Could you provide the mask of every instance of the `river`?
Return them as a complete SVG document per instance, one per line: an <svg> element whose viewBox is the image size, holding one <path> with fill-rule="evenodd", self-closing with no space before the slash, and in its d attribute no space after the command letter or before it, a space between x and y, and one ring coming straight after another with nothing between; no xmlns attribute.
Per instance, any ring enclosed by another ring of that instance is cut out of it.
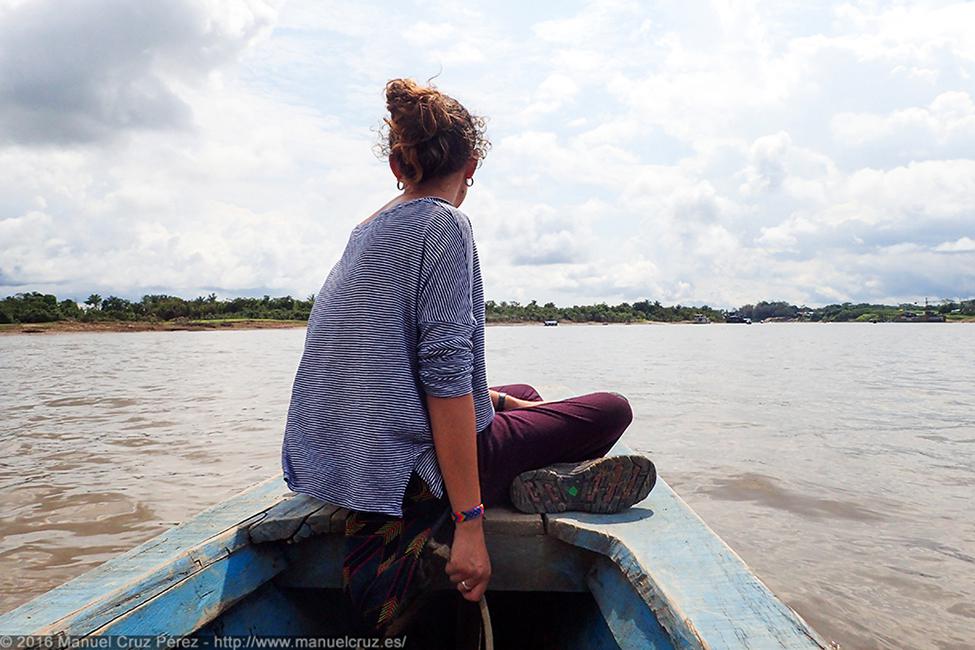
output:
<svg viewBox="0 0 975 650"><path fill-rule="evenodd" d="M528 382L546 397L600 390L620 391L630 399L636 417L623 440L652 456L661 474L782 599L843 648L973 648L975 638L975 326L945 324L768 324L718 325L497 326L487 328L488 368L491 384ZM6 611L279 470L279 446L293 376L301 352L304 329L215 332L94 333L0 336L0 611Z"/></svg>

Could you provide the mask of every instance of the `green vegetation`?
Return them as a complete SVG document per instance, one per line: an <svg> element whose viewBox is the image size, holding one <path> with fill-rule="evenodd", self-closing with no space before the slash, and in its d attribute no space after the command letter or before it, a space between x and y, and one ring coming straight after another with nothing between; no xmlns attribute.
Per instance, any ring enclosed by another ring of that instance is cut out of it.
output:
<svg viewBox="0 0 975 650"><path fill-rule="evenodd" d="M487 321L492 322L511 322L557 320L581 322L637 322L641 321L678 322L693 320L697 314L702 314L713 322L724 322L731 314L757 322L766 320L828 322L872 321L892 321L908 313L923 314L926 308L911 304L893 306L887 305L843 303L814 308L779 301L775 302L763 301L742 306L736 310L719 310L706 306L664 306L658 301L642 301L611 306L604 303L590 306L557 307L551 302L540 307L535 300L523 306L517 302L486 302ZM951 320L975 316L975 299L960 302L944 301L927 309L931 313L940 314Z"/></svg>
<svg viewBox="0 0 975 650"><path fill-rule="evenodd" d="M533 300L525 306L516 301L497 303L491 300L485 303L487 322L514 322L556 320L576 322L607 322L612 323L645 321L674 322L693 320L697 314L703 314L713 321L720 322L724 321L725 312L706 306L699 307L678 305L669 307L664 306L658 301L651 302L647 300L610 306L605 303L590 305L566 307L557 307L551 302L540 306Z"/></svg>
<svg viewBox="0 0 975 650"><path fill-rule="evenodd" d="M59 300L54 295L31 292L15 294L0 301L0 323L40 323L61 321L96 322L110 321L215 323L242 320L306 321L314 301L314 295L304 300L289 297L236 298L220 301L215 294L190 300L168 295L147 295L137 302L114 296L104 298L94 293L80 305L72 300ZM814 308L781 302L764 301L743 306L733 311L715 309L708 306L664 306L658 301L644 300L616 305L605 304L559 307L550 302L541 306L534 300L524 305L515 301L485 302L487 322L539 322L547 320L618 323L649 321L666 322L691 321L700 313L713 322L723 322L732 314L757 322L767 320L838 322L861 321L891 321L910 313L924 314L924 307L905 303L899 306L843 303ZM949 321L975 317L975 299L957 302L947 300L928 307L928 313L944 315Z"/></svg>
<svg viewBox="0 0 975 650"><path fill-rule="evenodd" d="M314 299L313 295L304 300L289 297L236 298L228 300L218 300L215 294L190 300L168 295L147 295L136 302L113 296L104 299L94 293L84 302L85 310L72 300L58 301L55 296L33 292L13 295L0 301L0 323L37 323L68 320L87 322L116 321L221 321L247 319L307 321Z"/></svg>
<svg viewBox="0 0 975 650"><path fill-rule="evenodd" d="M5 298L0 304L0 323L39 323L81 318L85 314L73 300L64 300L59 302L55 296L33 292L21 294Z"/></svg>

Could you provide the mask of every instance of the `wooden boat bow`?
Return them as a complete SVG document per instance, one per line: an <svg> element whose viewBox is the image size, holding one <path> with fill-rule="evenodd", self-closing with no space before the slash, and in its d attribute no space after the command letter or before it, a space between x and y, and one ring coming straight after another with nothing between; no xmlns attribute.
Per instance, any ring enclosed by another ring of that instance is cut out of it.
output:
<svg viewBox="0 0 975 650"><path fill-rule="evenodd" d="M602 647L679 649L825 648L829 647L796 613L779 601L742 561L660 478L648 499L615 516L580 513L533 515L493 508L484 522L493 568L491 592L590 592L605 623ZM340 586L345 510L310 497L289 492L280 477L273 477L0 617L0 634L117 635L190 635L216 625L224 633L287 635L315 623L287 603L288 589L335 589ZM275 616L260 616L260 607L274 607ZM610 453L633 453L621 444Z"/></svg>

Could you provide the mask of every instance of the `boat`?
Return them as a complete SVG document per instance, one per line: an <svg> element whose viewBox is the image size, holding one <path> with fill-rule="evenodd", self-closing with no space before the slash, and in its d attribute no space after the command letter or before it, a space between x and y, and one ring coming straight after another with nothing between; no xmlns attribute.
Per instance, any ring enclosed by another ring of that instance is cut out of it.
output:
<svg viewBox="0 0 975 650"><path fill-rule="evenodd" d="M739 312L730 312L725 318L725 322L729 324L743 324L750 325L752 321L751 322L751 318L746 317L742 316Z"/></svg>
<svg viewBox="0 0 975 650"><path fill-rule="evenodd" d="M749 649L760 648L820 649L830 647L800 616L779 600L661 478L656 486L646 500L616 515L572 513L533 515L495 508L485 518L485 531L493 568L491 585L486 594L495 648ZM165 639L165 647L243 648L242 638L253 639L300 636L308 639L305 647L341 647L324 643L349 632L340 589L345 509L288 490L279 475L258 484L0 617L0 635L51 635L76 647L112 647L95 637L146 638ZM452 616L470 605L447 583L434 594L432 618L420 628L406 630L405 645L372 647L454 647ZM441 642L410 646L432 635ZM634 453L619 443L610 453Z"/></svg>
<svg viewBox="0 0 975 650"><path fill-rule="evenodd" d="M544 326L556 326L558 325L558 321L556 320L545 320L544 322Z"/></svg>
<svg viewBox="0 0 975 650"><path fill-rule="evenodd" d="M710 324L710 321L705 314L696 314L693 323L696 324Z"/></svg>

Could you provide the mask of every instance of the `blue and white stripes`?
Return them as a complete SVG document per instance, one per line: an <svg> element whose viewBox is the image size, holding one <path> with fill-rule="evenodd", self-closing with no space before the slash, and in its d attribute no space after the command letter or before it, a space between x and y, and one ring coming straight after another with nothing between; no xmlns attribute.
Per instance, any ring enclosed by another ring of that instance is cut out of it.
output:
<svg viewBox="0 0 975 650"><path fill-rule="evenodd" d="M414 468L438 497L444 492L423 395L454 397L474 392L477 432L486 429L494 415L488 392L484 356L484 299L478 258L468 217L445 201L429 196L395 205L354 229L342 257L329 274L316 299L309 321L304 351L294 383L282 450L282 467L289 488L349 508L400 516L402 497Z"/></svg>

